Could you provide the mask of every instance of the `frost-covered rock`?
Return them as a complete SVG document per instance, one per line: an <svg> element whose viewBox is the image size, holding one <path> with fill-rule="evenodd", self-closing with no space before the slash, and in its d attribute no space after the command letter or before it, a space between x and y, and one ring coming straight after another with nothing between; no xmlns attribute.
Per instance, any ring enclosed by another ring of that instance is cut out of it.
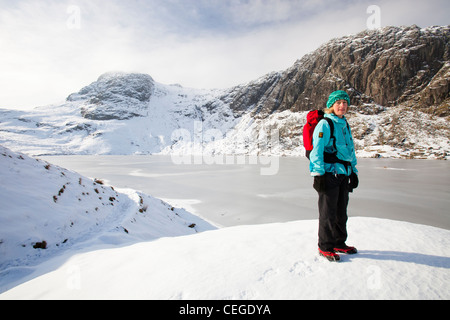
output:
<svg viewBox="0 0 450 320"><path fill-rule="evenodd" d="M85 118L95 120L110 120L114 119L123 120L138 116L145 116L147 108L154 86L154 80L148 75L144 74L130 73L132 74L113 72L115 73L106 73L100 76L97 81L83 88L77 93L73 93L67 97L67 101L82 101L80 108L82 116Z"/></svg>

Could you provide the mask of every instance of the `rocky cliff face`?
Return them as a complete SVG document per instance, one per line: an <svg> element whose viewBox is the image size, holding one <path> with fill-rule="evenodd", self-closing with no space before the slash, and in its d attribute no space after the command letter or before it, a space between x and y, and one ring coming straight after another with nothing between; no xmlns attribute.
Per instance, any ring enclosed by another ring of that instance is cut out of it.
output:
<svg viewBox="0 0 450 320"><path fill-rule="evenodd" d="M292 67L281 73L268 75L246 86L235 87L229 95L233 97L229 104L236 113L241 114L243 110L250 110L257 118L264 118L273 113L288 110L295 112L324 107L328 94L336 89L344 89L351 95L351 104L362 108L368 104L388 107L403 104L440 116L450 116L449 107L450 61L450 26L421 29L417 26L409 27L387 27L379 30L365 31L358 34L332 40L296 62Z"/></svg>

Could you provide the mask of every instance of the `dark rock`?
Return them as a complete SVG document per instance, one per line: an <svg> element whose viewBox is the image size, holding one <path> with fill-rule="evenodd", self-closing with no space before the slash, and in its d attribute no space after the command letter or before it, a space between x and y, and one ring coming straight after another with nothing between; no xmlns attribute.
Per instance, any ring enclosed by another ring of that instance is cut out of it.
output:
<svg viewBox="0 0 450 320"><path fill-rule="evenodd" d="M231 100L230 105L234 112L240 114L245 110L251 110L257 118L263 118L277 111L291 110L295 112L324 107L329 93L339 89L346 90L350 95L352 105L360 107L368 103L380 105L387 107L402 104L413 106L427 112L444 116L449 115L449 110L450 26L423 28L416 26L408 27L388 27L377 30L365 31L355 35L334 39L299 60L290 68L282 73L270 74L250 84L233 88L223 100Z"/></svg>

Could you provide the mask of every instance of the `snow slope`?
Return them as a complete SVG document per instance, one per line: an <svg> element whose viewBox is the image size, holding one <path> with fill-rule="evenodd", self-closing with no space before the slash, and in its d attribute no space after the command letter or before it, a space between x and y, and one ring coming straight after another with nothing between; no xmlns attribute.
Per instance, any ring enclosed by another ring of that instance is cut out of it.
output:
<svg viewBox="0 0 450 320"><path fill-rule="evenodd" d="M359 247L358 255L343 256L340 263L331 263L317 255L317 220L257 225L247 225L219 229L182 209L177 209L162 201L132 190L116 190L75 173L0 147L0 267L0 299L450 299L450 230L391 220L354 217L349 219L349 243ZM33 249L33 245L46 240L47 249Z"/></svg>
<svg viewBox="0 0 450 320"><path fill-rule="evenodd" d="M0 146L0 292L10 287L12 283L30 272L39 263L67 251L98 245L117 245L156 239L160 237L185 235L215 228L214 226L182 209L175 208L160 200L133 190L115 190L98 179L93 180L70 171L37 159L33 159ZM43 245L45 240L45 249L33 248Z"/></svg>
<svg viewBox="0 0 450 320"><path fill-rule="evenodd" d="M165 238L113 248L100 248L83 252L68 252L63 256L46 262L38 266L35 271L40 277L29 276L31 280L0 295L0 299L450 299L450 276L450 231L408 223L368 218L351 218L349 224L350 242L358 246L360 251L357 255L345 256L340 263L330 263L316 254L316 221L301 221L285 223L231 227L189 236Z"/></svg>

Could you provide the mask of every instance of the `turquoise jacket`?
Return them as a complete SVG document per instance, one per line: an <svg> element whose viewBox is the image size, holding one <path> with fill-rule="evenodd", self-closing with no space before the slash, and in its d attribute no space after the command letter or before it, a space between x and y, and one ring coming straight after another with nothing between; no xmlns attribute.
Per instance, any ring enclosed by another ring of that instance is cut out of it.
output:
<svg viewBox="0 0 450 320"><path fill-rule="evenodd" d="M350 175L351 171L358 173L356 166L357 162L355 152L354 144L350 128L347 125L345 117L340 118L333 114L325 114L325 117L331 118L333 120L334 128L334 135L336 139L337 157L342 160L347 161L351 163L351 167L345 168L344 164L336 163L324 163L324 151L330 152L334 152L333 141L330 137L330 127L327 121L321 120L316 127L313 134L313 149L310 154L310 171L312 176L322 175L328 172L335 174L341 174Z"/></svg>

